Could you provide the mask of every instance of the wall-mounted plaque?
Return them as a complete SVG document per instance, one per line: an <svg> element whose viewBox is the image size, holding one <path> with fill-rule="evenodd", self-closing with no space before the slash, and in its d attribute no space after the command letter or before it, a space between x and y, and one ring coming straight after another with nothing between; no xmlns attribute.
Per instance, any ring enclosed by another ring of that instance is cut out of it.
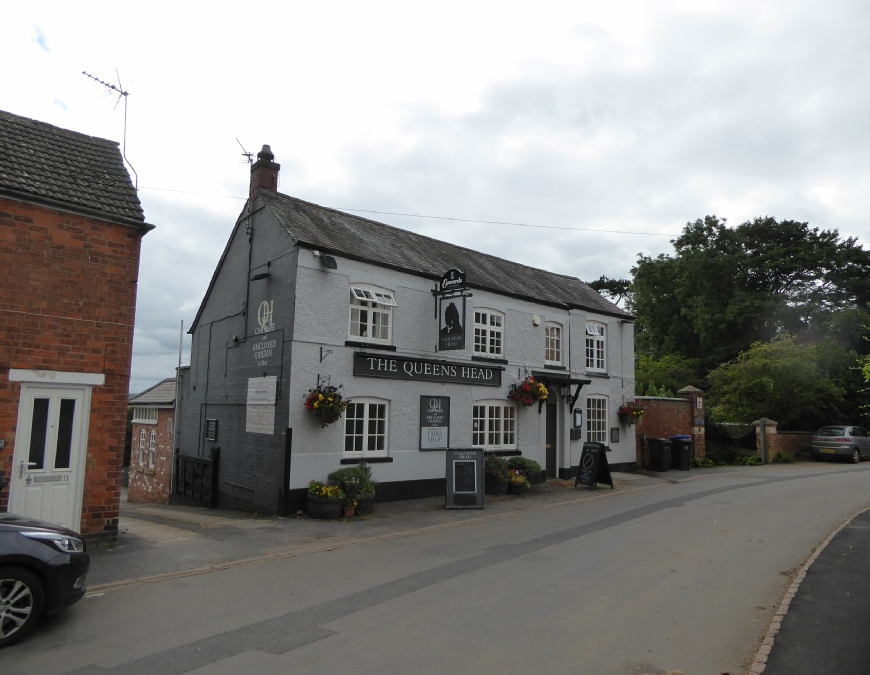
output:
<svg viewBox="0 0 870 675"><path fill-rule="evenodd" d="M206 419L206 423L205 440L212 441L216 441L218 434L218 419Z"/></svg>
<svg viewBox="0 0 870 675"><path fill-rule="evenodd" d="M485 386L501 386L501 377L504 367L489 365L484 366L473 363L448 362L402 356L392 356L362 352L354 352L353 375L395 379L458 383Z"/></svg>
<svg viewBox="0 0 870 675"><path fill-rule="evenodd" d="M458 350L465 350L465 297L460 297L439 298L439 351Z"/></svg>
<svg viewBox="0 0 870 675"><path fill-rule="evenodd" d="M484 508L484 491L483 468L484 453L483 448L477 449L451 449L446 451L446 508Z"/></svg>
<svg viewBox="0 0 870 675"><path fill-rule="evenodd" d="M449 445L450 405L450 398L441 396L420 396L420 451L437 450L446 450Z"/></svg>
<svg viewBox="0 0 870 675"><path fill-rule="evenodd" d="M620 434L620 427L611 427L610 430L610 443L618 443Z"/></svg>

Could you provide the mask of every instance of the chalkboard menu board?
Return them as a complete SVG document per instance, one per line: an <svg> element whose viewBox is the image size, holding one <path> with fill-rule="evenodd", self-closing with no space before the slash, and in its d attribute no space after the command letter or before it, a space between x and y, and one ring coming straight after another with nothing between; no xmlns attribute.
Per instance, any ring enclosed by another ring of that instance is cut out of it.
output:
<svg viewBox="0 0 870 675"><path fill-rule="evenodd" d="M420 396L420 451L437 450L446 450L449 445L450 405L450 398L442 396Z"/></svg>
<svg viewBox="0 0 870 675"><path fill-rule="evenodd" d="M446 508L484 508L483 449L448 449L446 453Z"/></svg>
<svg viewBox="0 0 870 675"><path fill-rule="evenodd" d="M607 460L606 453L609 449L605 444L596 442L586 442L583 446L575 486L585 485L593 490L598 483L607 484L614 488Z"/></svg>

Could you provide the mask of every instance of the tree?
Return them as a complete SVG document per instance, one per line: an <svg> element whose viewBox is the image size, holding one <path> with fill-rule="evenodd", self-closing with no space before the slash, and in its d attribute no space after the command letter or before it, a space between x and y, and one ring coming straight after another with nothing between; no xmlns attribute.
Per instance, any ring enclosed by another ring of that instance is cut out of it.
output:
<svg viewBox="0 0 870 675"><path fill-rule="evenodd" d="M600 293L606 295L613 303L618 305L621 301L629 296L631 285L631 281L627 279L611 279L602 275L597 281L587 282L587 285Z"/></svg>
<svg viewBox="0 0 870 675"><path fill-rule="evenodd" d="M670 354L698 360L704 373L733 358L756 342L766 342L786 331L803 339L819 339L839 332L865 354L868 346L855 344L856 329L867 316L866 305L870 298L870 256L853 238L841 239L837 231L812 228L806 223L764 217L732 228L714 215L687 224L680 237L673 241L674 255L640 256L635 267L627 307L636 317L636 343L638 351L659 358ZM852 312L852 321L844 321L845 313Z"/></svg>
<svg viewBox="0 0 870 675"><path fill-rule="evenodd" d="M715 421L747 423L765 416L777 421L782 429L812 430L825 424L841 420L840 407L844 401L846 389L828 375L825 355L817 344L798 344L792 336L783 333L767 343L757 342L735 359L716 368L709 374L711 411Z"/></svg>
<svg viewBox="0 0 870 675"><path fill-rule="evenodd" d="M637 354L635 368L636 389L637 395L644 395L648 389L649 382L653 382L663 388L675 392L684 387L689 386L703 387L703 378L700 373L700 364L698 359L688 359L679 355L669 354L659 358L644 354Z"/></svg>

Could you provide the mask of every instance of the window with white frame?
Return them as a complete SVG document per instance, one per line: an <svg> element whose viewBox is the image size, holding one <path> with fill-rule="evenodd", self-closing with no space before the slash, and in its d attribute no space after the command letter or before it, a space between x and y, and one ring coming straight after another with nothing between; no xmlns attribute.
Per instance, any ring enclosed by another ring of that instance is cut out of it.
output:
<svg viewBox="0 0 870 675"><path fill-rule="evenodd" d="M587 428L586 440L592 442L596 442L607 443L608 416L608 398L604 396L589 395L586 400L586 430Z"/></svg>
<svg viewBox="0 0 870 675"><path fill-rule="evenodd" d="M146 436L146 430L141 428L139 440L138 459L138 466L143 467L145 460Z"/></svg>
<svg viewBox="0 0 870 675"><path fill-rule="evenodd" d="M501 356L503 352L503 334L504 314L486 309L475 309L474 332L474 353L496 356Z"/></svg>
<svg viewBox="0 0 870 675"><path fill-rule="evenodd" d="M392 292L372 287L351 286L350 294L349 337L359 339L370 342L391 343L392 309L397 305Z"/></svg>
<svg viewBox="0 0 870 675"><path fill-rule="evenodd" d="M156 431L152 430L150 434L150 440L148 454L148 468L153 469L155 465L156 443L157 435Z"/></svg>
<svg viewBox="0 0 870 675"><path fill-rule="evenodd" d="M345 443L344 450L346 454L360 456L371 454L385 456L388 448L389 401L381 399L356 397L350 402L345 412Z"/></svg>
<svg viewBox="0 0 870 675"><path fill-rule="evenodd" d="M168 433L172 433L173 431L173 417L172 419L171 417L167 419L167 427L166 429Z"/></svg>
<svg viewBox="0 0 870 675"><path fill-rule="evenodd" d="M473 404L473 423L472 446L485 448L489 450L504 449L515 449L517 445L516 414L516 406L499 401L481 401Z"/></svg>
<svg viewBox="0 0 870 675"><path fill-rule="evenodd" d="M545 362L548 364L561 365L562 359L561 347L562 343L562 327L559 323L549 322L545 324Z"/></svg>
<svg viewBox="0 0 870 675"><path fill-rule="evenodd" d="M133 407L133 415L132 422L136 423L157 424L158 411L157 408Z"/></svg>
<svg viewBox="0 0 870 675"><path fill-rule="evenodd" d="M605 326L601 324L591 323L586 323L586 345L585 349L586 361L586 369L596 371L606 372L606 351Z"/></svg>

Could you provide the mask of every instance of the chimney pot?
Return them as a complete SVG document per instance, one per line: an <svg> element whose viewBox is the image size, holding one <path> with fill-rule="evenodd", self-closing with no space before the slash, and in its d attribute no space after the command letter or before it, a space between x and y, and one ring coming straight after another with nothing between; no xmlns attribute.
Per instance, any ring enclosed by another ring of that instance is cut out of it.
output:
<svg viewBox="0 0 870 675"><path fill-rule="evenodd" d="M251 170L249 198L254 201L261 190L277 191L278 183L278 176L280 169L280 164L274 163L274 155L271 150L270 145L264 144L261 150L257 155L257 161L252 165Z"/></svg>
<svg viewBox="0 0 870 675"><path fill-rule="evenodd" d="M260 152L257 154L258 160L264 160L270 162L274 160L274 155L271 150L270 145L264 144Z"/></svg>

